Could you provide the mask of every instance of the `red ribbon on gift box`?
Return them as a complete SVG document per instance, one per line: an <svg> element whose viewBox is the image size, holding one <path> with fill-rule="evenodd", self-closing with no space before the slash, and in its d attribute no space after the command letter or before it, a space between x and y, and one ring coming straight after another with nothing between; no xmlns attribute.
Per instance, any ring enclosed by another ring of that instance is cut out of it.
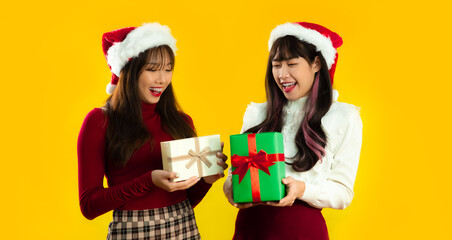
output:
<svg viewBox="0 0 452 240"><path fill-rule="evenodd" d="M260 150L257 154L256 139L255 134L247 134L248 140L248 146L249 156L239 156L235 154L231 157L231 162L233 167L238 167L231 173L234 174L239 175L239 184L246 174L249 168L250 170L250 174L252 193L253 202L261 202L260 194L259 175L258 170L262 170L270 176L269 167L273 165L278 161L285 161L284 154L267 154L264 150Z"/></svg>

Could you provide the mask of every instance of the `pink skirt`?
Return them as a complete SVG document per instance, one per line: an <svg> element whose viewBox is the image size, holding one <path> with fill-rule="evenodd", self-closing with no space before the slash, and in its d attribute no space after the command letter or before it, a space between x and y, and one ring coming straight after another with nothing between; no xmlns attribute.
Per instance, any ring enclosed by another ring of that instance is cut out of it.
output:
<svg viewBox="0 0 452 240"><path fill-rule="evenodd" d="M236 221L234 240L265 240L282 239L305 240L325 240L329 239L326 223L320 209L313 208L304 202L297 200L292 207L257 206L246 209L239 210Z"/></svg>

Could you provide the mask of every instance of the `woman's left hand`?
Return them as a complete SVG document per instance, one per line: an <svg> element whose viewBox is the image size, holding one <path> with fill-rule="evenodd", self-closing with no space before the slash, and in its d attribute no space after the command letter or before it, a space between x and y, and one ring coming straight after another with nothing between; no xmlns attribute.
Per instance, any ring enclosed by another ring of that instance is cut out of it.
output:
<svg viewBox="0 0 452 240"><path fill-rule="evenodd" d="M223 167L223 170L222 172L217 173L219 174L203 177L203 179L204 181L209 184L213 184L215 182L219 179L225 176L223 171L225 171L224 170L228 168L228 165L225 163L228 158L223 152L224 144L225 143L221 142L221 153L217 153L217 157L221 159L217 161L217 164Z"/></svg>
<svg viewBox="0 0 452 240"><path fill-rule="evenodd" d="M286 197L285 197L278 202L266 202L267 205L274 206L282 207L287 206L292 206L294 202L297 198L301 198L303 196L305 189L305 182L296 180L289 176L290 177L287 177L282 179L282 183L286 185L287 187L287 193Z"/></svg>

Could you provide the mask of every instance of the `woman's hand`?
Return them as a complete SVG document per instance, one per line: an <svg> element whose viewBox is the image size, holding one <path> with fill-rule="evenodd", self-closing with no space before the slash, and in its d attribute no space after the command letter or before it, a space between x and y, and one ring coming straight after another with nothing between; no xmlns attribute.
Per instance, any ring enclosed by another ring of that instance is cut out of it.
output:
<svg viewBox="0 0 452 240"><path fill-rule="evenodd" d="M227 178L229 179L225 182L223 190L230 204L240 209L243 209L251 207L258 205L262 205L262 203L235 203L233 199L232 182L231 178Z"/></svg>
<svg viewBox="0 0 452 240"><path fill-rule="evenodd" d="M292 206L294 202L297 198L301 198L303 196L305 189L305 182L296 180L289 176L290 177L287 177L282 179L282 183L286 185L287 187L287 193L286 197L285 197L278 202L266 202L267 205L274 206L282 207L287 206Z"/></svg>
<svg viewBox="0 0 452 240"><path fill-rule="evenodd" d="M219 174L203 177L203 179L204 181L209 184L212 184L219 179L225 176L223 171L225 171L224 170L228 168L228 165L225 163L228 158L223 152L224 144L225 143L221 142L221 153L216 153L217 157L221 159L217 161L217 164L223 167L223 170L222 172L217 173Z"/></svg>
<svg viewBox="0 0 452 240"><path fill-rule="evenodd" d="M152 182L158 187L159 187L169 192L174 192L174 191L187 189L197 183L200 179L199 177L195 177L195 176L183 181L177 182L171 182L171 180L177 178L177 173L173 172L169 172L164 170L153 170L151 173Z"/></svg>

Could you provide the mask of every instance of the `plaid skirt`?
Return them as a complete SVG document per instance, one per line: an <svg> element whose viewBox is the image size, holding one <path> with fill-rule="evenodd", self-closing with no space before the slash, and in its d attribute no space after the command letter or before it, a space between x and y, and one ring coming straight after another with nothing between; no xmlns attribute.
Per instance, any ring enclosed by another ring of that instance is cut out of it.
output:
<svg viewBox="0 0 452 240"><path fill-rule="evenodd" d="M200 239L200 234L199 234L193 210L188 200L166 207L154 209L142 210L115 210L113 213L113 220L109 225L107 240L114 240L157 239L161 240L170 239L185 239L196 240Z"/></svg>

